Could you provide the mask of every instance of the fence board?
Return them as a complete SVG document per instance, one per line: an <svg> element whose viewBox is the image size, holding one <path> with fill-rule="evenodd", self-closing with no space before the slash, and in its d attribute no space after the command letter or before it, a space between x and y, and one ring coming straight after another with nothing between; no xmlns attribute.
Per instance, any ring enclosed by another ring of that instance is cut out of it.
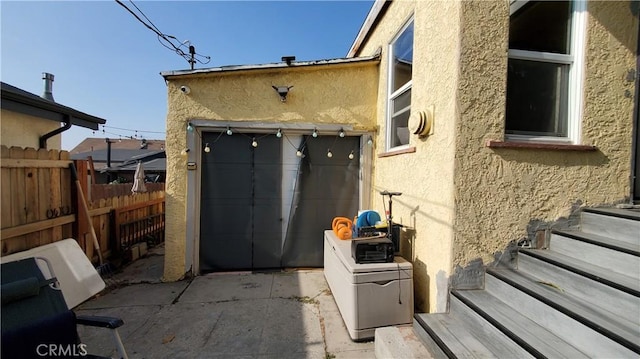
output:
<svg viewBox="0 0 640 359"><path fill-rule="evenodd" d="M11 174L11 186L10 199L12 204L11 209L11 225L12 227L26 224L25 205L25 173L24 168L10 168L9 170ZM16 240L10 242L13 246L13 248L9 248L9 251L14 252L20 251L28 249L26 241L26 236L21 236ZM10 157L14 159L20 159L24 157L24 151L18 147L10 147L9 152Z"/></svg>
<svg viewBox="0 0 640 359"><path fill-rule="evenodd" d="M25 223L33 223L41 220L40 215L40 211L38 203L38 169L34 167L25 167ZM39 231L34 231L34 232L26 234L26 240L28 248L33 248L40 245L40 235ZM24 155L25 159L37 159L37 151L31 147L24 150Z"/></svg>
<svg viewBox="0 0 640 359"><path fill-rule="evenodd" d="M47 218L47 210L50 209L50 205L49 201L51 188L51 177L49 168L45 167L42 167L37 169L38 175L38 203L39 219L42 220ZM39 246L53 242L53 228L45 229L40 231L40 241ZM37 152L37 159L48 162L48 151L45 149L39 149Z"/></svg>
<svg viewBox="0 0 640 359"><path fill-rule="evenodd" d="M49 193L49 204L48 209L62 209L62 199L61 188L63 184L61 182L61 177L62 169L60 168L54 167L49 169L50 177L50 183L48 184L50 188ZM51 242L63 239L63 230L62 226L58 227L54 227L52 230L52 235ZM52 163L59 159L59 150L49 150L48 156Z"/></svg>

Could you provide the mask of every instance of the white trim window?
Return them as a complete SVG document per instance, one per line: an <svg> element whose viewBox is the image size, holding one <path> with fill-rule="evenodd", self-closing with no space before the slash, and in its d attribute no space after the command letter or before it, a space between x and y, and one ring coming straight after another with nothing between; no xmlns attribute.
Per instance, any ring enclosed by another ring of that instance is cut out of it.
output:
<svg viewBox="0 0 640 359"><path fill-rule="evenodd" d="M413 55L414 27L413 18L402 29L397 36L393 39L389 46L389 74L388 89L386 145L387 149L396 149L400 147L406 147L409 143L409 137L408 122L410 114L411 104L412 71Z"/></svg>
<svg viewBox="0 0 640 359"><path fill-rule="evenodd" d="M541 142L554 142L578 144L580 140L580 123L582 107L582 82L586 12L585 1L528 1L512 0L510 10L509 42L506 111L505 136L507 140Z"/></svg>

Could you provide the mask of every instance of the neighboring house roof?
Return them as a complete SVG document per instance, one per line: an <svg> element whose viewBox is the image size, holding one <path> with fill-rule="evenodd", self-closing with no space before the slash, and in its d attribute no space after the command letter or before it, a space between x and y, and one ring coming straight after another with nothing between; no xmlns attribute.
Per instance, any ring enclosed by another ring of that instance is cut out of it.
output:
<svg viewBox="0 0 640 359"><path fill-rule="evenodd" d="M158 151L139 149L115 149L111 148L111 162L123 163L133 158L137 158L140 156L158 152L165 152L163 151ZM69 155L72 160L82 160L87 159L88 156L91 156L94 162L106 162L107 158L107 149L101 149L97 150L78 153Z"/></svg>
<svg viewBox="0 0 640 359"><path fill-rule="evenodd" d="M362 45L365 43L380 19L387 9L391 2L386 0L375 0L375 1L366 18L353 43L346 56L348 58L352 58L357 55Z"/></svg>
<svg viewBox="0 0 640 359"><path fill-rule="evenodd" d="M163 149L162 151L154 151L134 156L124 162L123 164L103 169L102 172L112 172L135 171L138 162L142 162L145 171L154 172L162 172L166 171L166 153Z"/></svg>
<svg viewBox="0 0 640 359"><path fill-rule="evenodd" d="M380 58L380 54L378 53L371 56L354 58L346 58L330 59L310 61L294 61L289 63L283 62L262 64L246 65L235 65L201 69L166 71L160 72L160 75L166 78L174 76L215 73L238 71L290 68L316 66L321 66L347 64L366 62L379 62Z"/></svg>
<svg viewBox="0 0 640 359"><path fill-rule="evenodd" d="M98 130L100 124L106 123L106 120L77 110L43 98L39 96L3 82L0 82L1 86L1 107L4 109L58 122L67 122L66 116L68 116L71 124L95 130Z"/></svg>
<svg viewBox="0 0 640 359"><path fill-rule="evenodd" d="M106 138L86 138L72 149L69 153L72 155L80 153L101 150L106 150L107 147ZM135 150L141 150L142 139L123 139L119 140L115 139L111 139L111 146L112 150L122 150L126 149ZM146 139L146 151L159 151L165 148L165 140Z"/></svg>

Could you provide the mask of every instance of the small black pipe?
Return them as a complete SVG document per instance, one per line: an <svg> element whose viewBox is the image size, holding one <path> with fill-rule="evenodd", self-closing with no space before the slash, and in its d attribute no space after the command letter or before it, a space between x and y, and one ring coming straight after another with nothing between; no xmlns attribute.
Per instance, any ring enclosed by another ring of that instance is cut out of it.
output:
<svg viewBox="0 0 640 359"><path fill-rule="evenodd" d="M64 115L64 121L63 119L64 126L58 128L52 131L41 136L40 135L39 142L39 148L42 149L46 149L47 147L47 140L52 137L67 130L71 128L72 125L70 116L68 115Z"/></svg>
<svg viewBox="0 0 640 359"><path fill-rule="evenodd" d="M106 138L107 148L107 157L106 161L107 171L107 178L109 184L111 181L111 174L110 170L111 164L111 146L112 140L111 142L109 138Z"/></svg>

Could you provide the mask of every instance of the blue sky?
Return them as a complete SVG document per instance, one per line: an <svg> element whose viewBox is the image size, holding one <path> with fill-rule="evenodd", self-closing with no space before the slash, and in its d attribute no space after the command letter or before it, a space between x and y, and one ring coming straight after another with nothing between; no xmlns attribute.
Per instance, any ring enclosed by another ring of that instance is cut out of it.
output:
<svg viewBox="0 0 640 359"><path fill-rule="evenodd" d="M115 138L136 135L149 139L164 139L167 97L165 84L159 71L189 69L189 64L181 57L161 45L155 34L145 27L115 1L4 1L0 3L1 25L1 80L40 96L43 88L41 72L49 72L55 75L53 94L57 102L108 120L103 132L74 127L63 134L62 149L70 150L86 137L106 137ZM345 57L374 1L364 1L144 1L134 2L162 32L194 45L198 54L211 56L209 64L196 64L196 68L277 62L285 55L295 55L297 60L313 60ZM135 10L130 2L122 0L124 4Z"/></svg>

